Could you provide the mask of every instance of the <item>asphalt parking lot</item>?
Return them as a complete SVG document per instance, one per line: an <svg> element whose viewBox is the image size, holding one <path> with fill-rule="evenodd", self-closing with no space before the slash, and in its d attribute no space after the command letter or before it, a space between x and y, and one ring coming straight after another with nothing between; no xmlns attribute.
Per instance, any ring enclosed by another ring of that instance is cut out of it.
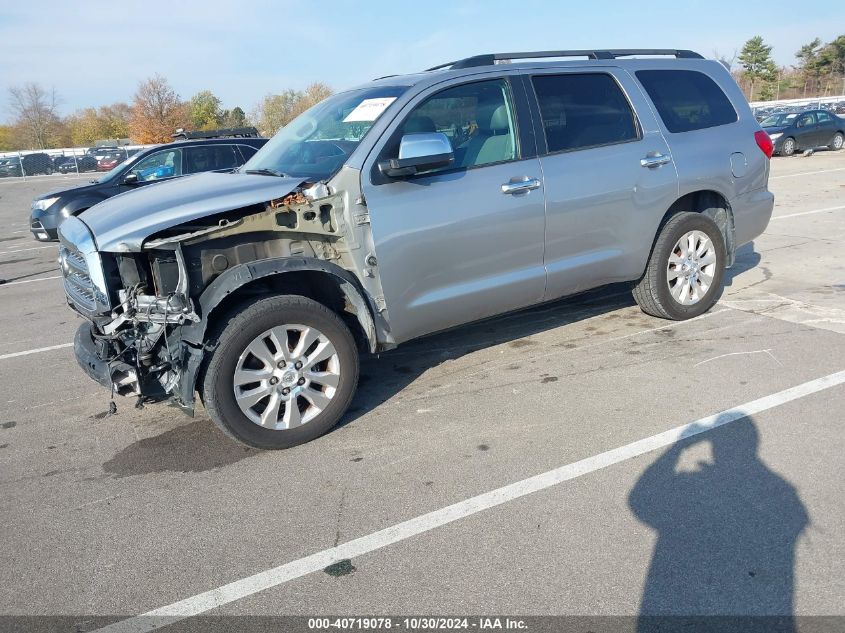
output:
<svg viewBox="0 0 845 633"><path fill-rule="evenodd" d="M109 395L78 370L70 344L80 320L66 308L52 245L37 244L26 229L31 196L86 177L49 177L0 182L0 356L0 616L66 616L67 630L90 630L112 621L120 631L143 630L187 616L464 615L513 615L627 616L604 623L613 630L634 630L638 614L804 616L841 616L824 625L845 627L845 512L843 479L845 426L845 152L818 152L811 157L775 158L771 163L776 212L765 235L741 250L718 306L700 318L676 324L643 315L625 288L613 287L421 340L364 362L359 395L341 427L315 442L279 453L249 450L224 438L201 411L193 420L166 405L135 409L131 400L120 400L117 415L107 416ZM799 620L808 630L821 619ZM128 620L150 612L163 617Z"/></svg>

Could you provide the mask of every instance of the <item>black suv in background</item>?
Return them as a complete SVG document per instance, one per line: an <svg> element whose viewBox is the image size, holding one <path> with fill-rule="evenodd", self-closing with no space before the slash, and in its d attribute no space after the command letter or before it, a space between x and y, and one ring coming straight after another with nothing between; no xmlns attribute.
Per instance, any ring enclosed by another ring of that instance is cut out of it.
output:
<svg viewBox="0 0 845 633"><path fill-rule="evenodd" d="M35 238L40 241L56 240L58 226L65 218L76 215L102 201L118 194L131 191L146 185L191 174L209 171L229 171L242 165L266 143L266 138L206 138L199 140L182 140L144 150L120 164L97 180L87 185L47 193L33 200L31 208L30 228Z"/></svg>
<svg viewBox="0 0 845 633"><path fill-rule="evenodd" d="M19 156L13 156L0 160L0 176L5 177L10 176L17 177L53 173L53 163L51 158L48 154L36 152Z"/></svg>

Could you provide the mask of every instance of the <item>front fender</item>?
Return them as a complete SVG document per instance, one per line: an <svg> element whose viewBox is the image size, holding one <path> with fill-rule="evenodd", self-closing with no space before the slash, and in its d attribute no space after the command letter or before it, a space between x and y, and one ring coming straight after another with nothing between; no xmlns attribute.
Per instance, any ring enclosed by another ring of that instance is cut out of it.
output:
<svg viewBox="0 0 845 633"><path fill-rule="evenodd" d="M268 277L300 271L317 271L331 275L355 310L355 314L368 340L370 352L375 352L378 345L374 320L374 307L359 282L352 273L330 262L313 258L294 257L266 259L234 266L219 276L207 287L198 300L199 321L182 326L180 330L181 339L185 344L185 361L183 365L183 374L176 399L183 408L192 413L197 378L206 350L206 335L211 316L226 297L249 283Z"/></svg>
<svg viewBox="0 0 845 633"><path fill-rule="evenodd" d="M61 214L66 217L69 217L87 209L101 202L111 196L85 196L87 197L76 198L69 201L61 208Z"/></svg>
<svg viewBox="0 0 845 633"><path fill-rule="evenodd" d="M294 257L265 259L238 265L227 270L208 285L199 298L199 309L200 321L182 327L182 339L190 343L199 345L203 343L209 320L211 314L225 298L247 284L260 279L282 274L300 271L314 271L323 272L334 277L345 295L357 312L357 317L368 339L371 351L375 352L377 343L372 305L360 284L353 274L337 265L327 261L314 258Z"/></svg>

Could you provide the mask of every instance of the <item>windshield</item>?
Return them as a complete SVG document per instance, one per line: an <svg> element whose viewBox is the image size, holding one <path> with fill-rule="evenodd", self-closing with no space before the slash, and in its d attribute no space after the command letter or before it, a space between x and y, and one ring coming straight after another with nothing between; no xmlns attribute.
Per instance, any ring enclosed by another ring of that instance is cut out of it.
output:
<svg viewBox="0 0 845 633"><path fill-rule="evenodd" d="M238 171L243 172L263 172L269 175L282 175L296 177L315 182L329 178L341 167L382 113L405 91L406 87L376 87L337 94L315 105L285 126Z"/></svg>
<svg viewBox="0 0 845 633"><path fill-rule="evenodd" d="M798 113L781 113L772 115L764 119L761 123L761 127L769 127L788 126L798 115Z"/></svg>

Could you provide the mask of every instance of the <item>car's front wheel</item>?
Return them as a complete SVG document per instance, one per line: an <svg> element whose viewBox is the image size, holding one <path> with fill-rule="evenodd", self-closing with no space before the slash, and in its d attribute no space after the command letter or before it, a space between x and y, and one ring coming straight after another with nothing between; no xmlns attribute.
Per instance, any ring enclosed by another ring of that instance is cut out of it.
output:
<svg viewBox="0 0 845 633"><path fill-rule="evenodd" d="M845 138L841 132L837 132L834 136L829 146L830 149L837 151L842 149Z"/></svg>
<svg viewBox="0 0 845 633"><path fill-rule="evenodd" d="M302 296L286 295L261 299L232 314L220 327L217 347L209 359L201 387L204 403L212 420L227 434L245 444L262 449L288 448L314 439L334 427L346 411L354 395L358 378L358 354L353 336L341 318L322 304Z"/></svg>
<svg viewBox="0 0 845 633"><path fill-rule="evenodd" d="M721 294L726 259L724 238L718 226L709 216L692 212L684 212L672 216L663 227L654 245L645 273L633 290L634 297L643 311L651 315L674 320L682 320L701 315L713 306Z"/></svg>

